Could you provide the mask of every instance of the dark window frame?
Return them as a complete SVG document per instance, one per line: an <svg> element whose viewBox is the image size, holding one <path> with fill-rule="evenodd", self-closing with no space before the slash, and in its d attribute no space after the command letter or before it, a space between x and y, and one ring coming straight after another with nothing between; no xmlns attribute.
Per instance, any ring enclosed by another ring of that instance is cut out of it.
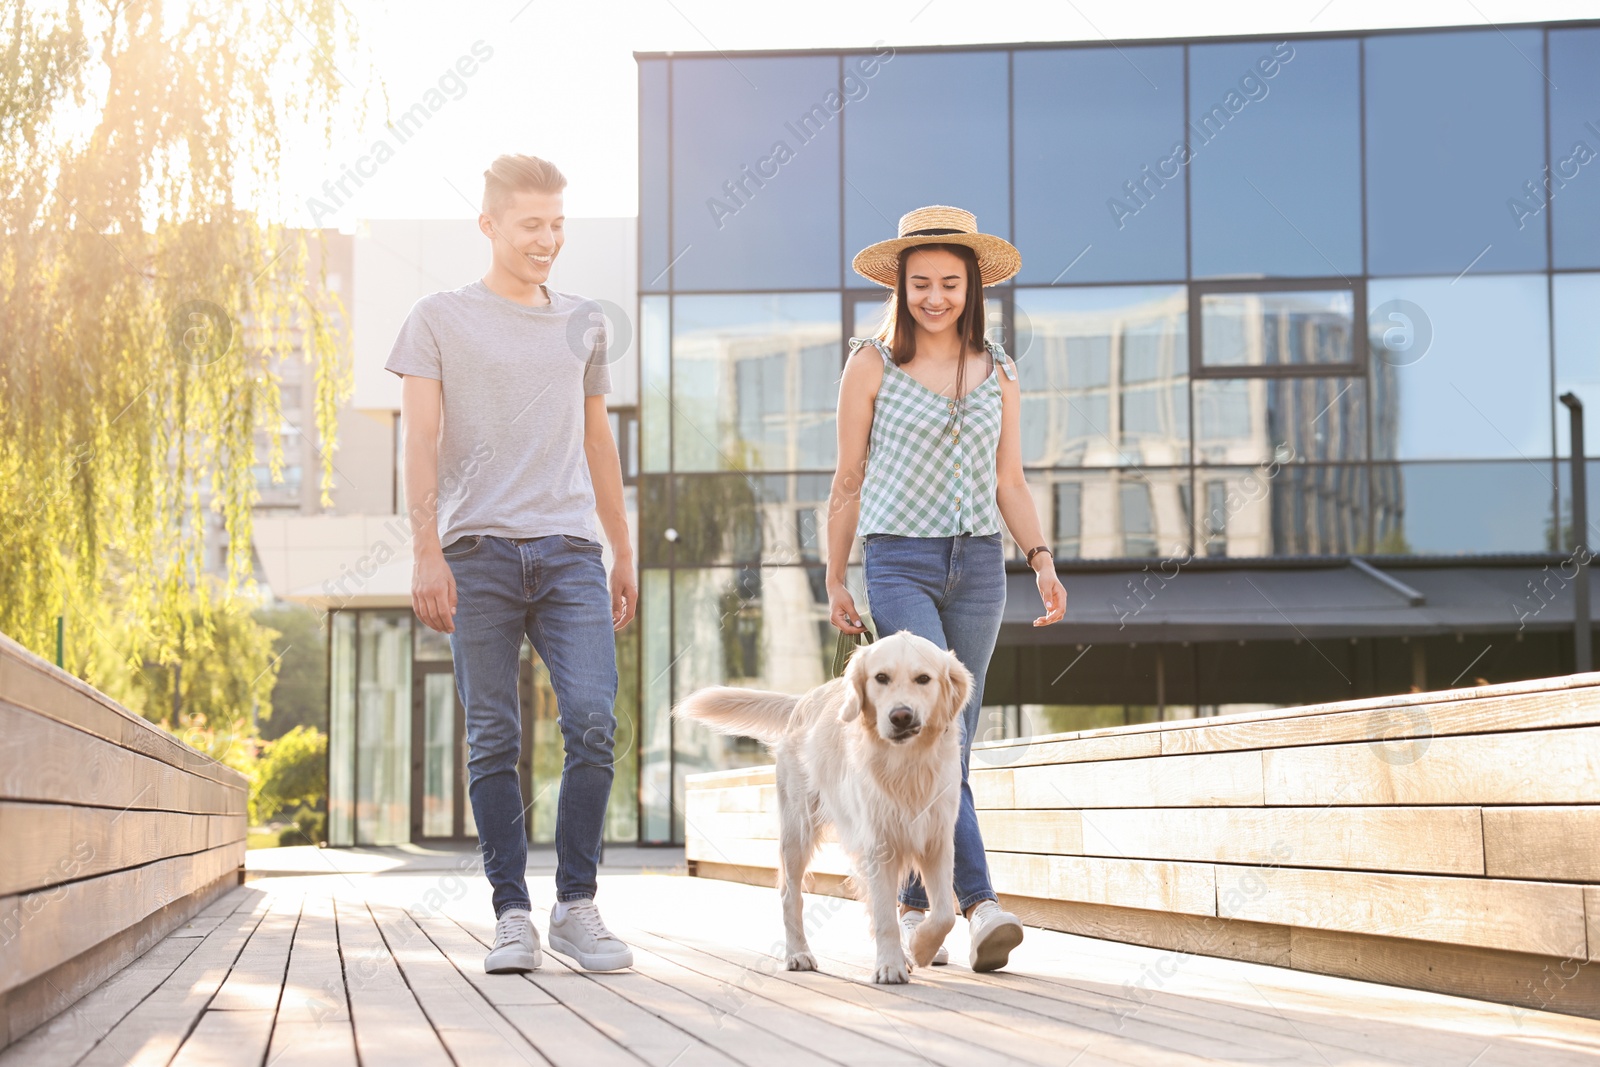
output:
<svg viewBox="0 0 1600 1067"><path fill-rule="evenodd" d="M1188 283L1189 317L1189 373L1191 380L1288 377L1363 377L1367 375L1370 355L1366 341L1366 278L1360 275L1349 277L1192 280ZM1352 360L1347 362L1261 365L1206 365L1203 361L1204 324L1201 315L1205 295L1298 292L1324 292L1343 290L1352 293Z"/></svg>

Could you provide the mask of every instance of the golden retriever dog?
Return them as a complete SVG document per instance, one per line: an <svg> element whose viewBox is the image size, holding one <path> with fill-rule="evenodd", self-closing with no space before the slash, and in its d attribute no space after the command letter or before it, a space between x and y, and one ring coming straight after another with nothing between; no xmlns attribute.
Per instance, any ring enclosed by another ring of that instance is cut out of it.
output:
<svg viewBox="0 0 1600 1067"><path fill-rule="evenodd" d="M774 753L780 822L781 890L788 970L816 970L803 925L802 882L822 828L831 824L866 890L876 948L874 983L906 983L911 966L927 966L954 924L953 840L960 795L960 715L974 683L970 671L951 653L907 631L855 650L843 676L798 696L720 686L696 691L674 709L674 716L699 722L719 732L767 741ZM930 915L916 928L908 961L897 916L897 892L909 869L919 872L931 902Z"/></svg>

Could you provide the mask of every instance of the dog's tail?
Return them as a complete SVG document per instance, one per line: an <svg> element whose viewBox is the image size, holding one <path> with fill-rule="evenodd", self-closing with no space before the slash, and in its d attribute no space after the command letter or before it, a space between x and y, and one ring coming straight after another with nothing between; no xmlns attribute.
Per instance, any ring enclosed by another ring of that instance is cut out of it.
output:
<svg viewBox="0 0 1600 1067"><path fill-rule="evenodd" d="M787 730L791 716L799 698L791 695L751 689L727 687L709 687L697 691L675 706L672 713L677 718L697 721L720 733L754 738L769 743L779 741Z"/></svg>

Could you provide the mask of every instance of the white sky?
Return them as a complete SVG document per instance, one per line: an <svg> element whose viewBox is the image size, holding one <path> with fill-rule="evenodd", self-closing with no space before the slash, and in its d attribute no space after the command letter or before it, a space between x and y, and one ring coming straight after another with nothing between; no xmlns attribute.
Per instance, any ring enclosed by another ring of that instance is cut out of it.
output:
<svg viewBox="0 0 1600 1067"><path fill-rule="evenodd" d="M371 88L368 120L356 122L353 91L341 105L342 130L329 148L314 133L292 144L280 176L283 207L293 224L311 225L309 197L327 200L321 185L357 161L380 135L396 140L383 126L417 101L480 40L494 53L465 83L466 93L446 104L372 176L320 224L350 229L358 218L467 218L475 216L483 168L501 151L529 152L555 161L569 178L565 207L570 216L634 215L637 211L637 96L634 51L733 51L764 48L868 47L881 40L892 46L1027 41L1085 41L1545 21L1600 16L1596 0L1135 0L633 0L467 0L446 6L435 0L345 0L360 25L361 54L340 58L341 69L358 90ZM937 122L937 101L930 101L930 123ZM382 115L386 91L391 114Z"/></svg>

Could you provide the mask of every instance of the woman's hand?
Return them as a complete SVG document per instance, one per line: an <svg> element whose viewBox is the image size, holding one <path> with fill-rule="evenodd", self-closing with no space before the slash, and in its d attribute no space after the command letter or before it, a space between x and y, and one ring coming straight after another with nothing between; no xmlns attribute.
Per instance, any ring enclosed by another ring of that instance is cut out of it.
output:
<svg viewBox="0 0 1600 1067"><path fill-rule="evenodd" d="M836 629L851 635L863 633L866 629L862 622L851 594L842 582L829 581L827 585L830 612L829 621Z"/></svg>
<svg viewBox="0 0 1600 1067"><path fill-rule="evenodd" d="M1053 557L1046 553L1039 553L1035 567L1036 575L1036 582L1046 614L1034 620L1033 625L1037 627L1050 625L1060 621L1064 616L1067 594L1056 572Z"/></svg>

